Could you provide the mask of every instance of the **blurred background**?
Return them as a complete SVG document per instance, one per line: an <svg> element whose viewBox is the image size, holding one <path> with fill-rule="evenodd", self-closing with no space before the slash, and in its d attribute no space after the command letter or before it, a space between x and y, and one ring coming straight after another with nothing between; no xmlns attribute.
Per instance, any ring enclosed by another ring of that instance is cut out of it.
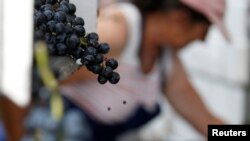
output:
<svg viewBox="0 0 250 141"><path fill-rule="evenodd" d="M205 42L194 42L190 44L179 54L185 67L188 72L191 81L205 103L212 112L220 117L228 123L233 124L250 124L250 65L250 33L250 25L249 21L250 17L250 0L228 0L227 10L225 18L225 22L232 38L232 43L228 44L221 35L216 27L211 28ZM130 132L120 137L120 141L201 141L205 140L191 125L177 114L172 108L167 100L163 100L162 103L163 112L159 116L139 130ZM1 59L2 36L2 4L3 0L0 0L0 63ZM6 141L3 123L1 121L1 109L0 111L0 141ZM115 0L99 0L99 9L115 2ZM89 31L95 31L96 19L89 19L92 23L87 25ZM88 15L84 18L93 18L97 14L94 12L86 13L84 9L78 8L84 11L77 11ZM84 5L84 2L88 3L89 1L85 0L81 1L71 0L79 6ZM1 83L1 62L0 64L0 85ZM92 3L94 7L98 3Z"/></svg>
<svg viewBox="0 0 250 141"><path fill-rule="evenodd" d="M179 54L192 83L210 110L228 123L233 124L250 124L250 93L249 89L250 71L250 47L249 43L250 39L249 32L249 18L250 14L249 10L250 6L249 0L243 0L239 1L231 0L227 0L227 9L225 17L225 22L232 38L232 43L228 44L224 39L219 30L215 27L211 27L205 42L194 42L190 44L184 49ZM138 138L149 141L155 140L160 141L199 141L206 140L186 121L176 113L168 103L166 100L162 105L164 112L156 119L147 125L142 130L138 131L138 135L133 135L134 133L128 134L129 138Z"/></svg>

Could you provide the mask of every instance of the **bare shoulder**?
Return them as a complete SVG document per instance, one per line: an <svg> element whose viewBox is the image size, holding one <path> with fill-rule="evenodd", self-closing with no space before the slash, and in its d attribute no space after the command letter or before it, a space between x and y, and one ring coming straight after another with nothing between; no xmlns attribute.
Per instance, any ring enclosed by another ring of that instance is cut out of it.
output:
<svg viewBox="0 0 250 141"><path fill-rule="evenodd" d="M103 8L99 10L98 21L101 20L110 20L120 23L126 24L125 14L124 16L124 14L118 6L114 5L110 6Z"/></svg>
<svg viewBox="0 0 250 141"><path fill-rule="evenodd" d="M122 49L125 45L127 40L128 28L126 19L124 14L119 7L115 6L112 6L106 7L100 10L99 13L97 23L97 31L100 36L101 36L100 39L102 41L107 42L112 46L110 47L114 49L113 50L112 52L118 53L121 53Z"/></svg>

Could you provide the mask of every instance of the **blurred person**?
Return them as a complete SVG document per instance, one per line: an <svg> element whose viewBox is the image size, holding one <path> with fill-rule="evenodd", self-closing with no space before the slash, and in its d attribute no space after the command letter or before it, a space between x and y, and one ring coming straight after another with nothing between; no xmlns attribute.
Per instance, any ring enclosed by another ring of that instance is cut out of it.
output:
<svg viewBox="0 0 250 141"><path fill-rule="evenodd" d="M189 76L189 78L193 85L199 93L198 93L205 103L210 111L214 113L230 124L244 124L249 115L246 114L249 113L247 105L249 103L247 99L248 95L247 88L249 85L249 60L250 50L248 34L248 25L249 14L248 16L250 0L245 0L237 1L231 0L227 0L227 8L224 20L230 34L231 40L230 44L222 37L217 27L215 26L211 28L205 42L200 42L198 41L188 45L186 48L179 53L182 62L185 69ZM168 139L172 141L189 140L204 140L200 134L195 131L191 125L177 113L173 112L170 119L173 127L169 133L168 131Z"/></svg>
<svg viewBox="0 0 250 141"><path fill-rule="evenodd" d="M207 105L208 109L228 123L233 124L246 124L246 120L249 119L249 98L247 89L249 86L249 56L250 50L248 34L249 12L249 7L250 1L246 0L239 1L227 0L227 5L224 20L230 34L231 40L230 44L225 40L216 26L211 27L206 38L205 42L196 41L188 45L178 54L193 86L198 92L203 101ZM163 105L162 109L167 111L156 118L148 125L141 130L139 130L139 136L147 141L157 140L158 141L164 140L175 141L186 141L184 140L193 141L200 141L205 140L185 119L173 110L171 109L171 105ZM170 126L165 127L161 124L164 122L168 122Z"/></svg>
<svg viewBox="0 0 250 141"><path fill-rule="evenodd" d="M69 105L83 111L92 127L95 141L110 141L115 140L117 136L129 130L138 128L145 124L158 115L160 112L158 101L162 92L178 113L191 123L195 129L205 136L207 135L207 124L223 124L224 122L219 118L211 113L200 98L195 90L190 83L187 75L177 55L178 51L191 42L197 40L204 40L207 32L211 24L216 24L221 30L226 39L230 40L222 22L225 5L225 0L133 0L123 3L117 3L102 9L98 18L98 23L97 30L100 42L108 42L111 47L111 52L109 55L118 59L119 63L118 71L121 76L120 82L116 85L107 84L100 86L93 75L82 68L66 80L62 82L62 91Z"/></svg>

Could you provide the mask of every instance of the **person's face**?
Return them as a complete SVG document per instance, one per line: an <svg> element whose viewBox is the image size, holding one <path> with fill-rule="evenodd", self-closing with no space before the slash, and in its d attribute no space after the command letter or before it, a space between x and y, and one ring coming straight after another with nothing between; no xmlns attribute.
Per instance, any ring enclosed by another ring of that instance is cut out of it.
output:
<svg viewBox="0 0 250 141"><path fill-rule="evenodd" d="M167 24L164 28L163 26L162 34L167 36L163 36L161 37L165 37L168 39L165 39L165 44L167 44L171 47L177 49L183 48L184 47L191 42L197 40L204 40L207 34L210 24L205 22L194 22L189 16L184 13L176 12L178 13L173 13L173 15L170 15L170 23L168 20L168 26ZM164 24L161 25L164 26Z"/></svg>

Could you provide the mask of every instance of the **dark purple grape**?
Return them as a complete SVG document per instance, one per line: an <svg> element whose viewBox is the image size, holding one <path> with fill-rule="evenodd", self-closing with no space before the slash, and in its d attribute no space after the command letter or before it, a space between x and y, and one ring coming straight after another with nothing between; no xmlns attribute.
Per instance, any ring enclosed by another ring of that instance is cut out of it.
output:
<svg viewBox="0 0 250 141"><path fill-rule="evenodd" d="M94 65L92 66L87 66L87 69L95 74L97 74L101 73L102 69L102 66L100 65Z"/></svg>
<svg viewBox="0 0 250 141"><path fill-rule="evenodd" d="M111 78L112 72L113 74L113 69L110 67L108 66L106 67L102 70L101 75L108 79L110 76Z"/></svg>
<svg viewBox="0 0 250 141"><path fill-rule="evenodd" d="M100 76L99 74L97 79L100 84L104 84L109 80L107 78L101 75Z"/></svg>
<svg viewBox="0 0 250 141"><path fill-rule="evenodd" d="M102 63L104 60L104 56L101 54L97 54L95 57L95 63L98 64Z"/></svg>
<svg viewBox="0 0 250 141"><path fill-rule="evenodd" d="M50 4L44 4L46 5L42 5L41 8L42 11L51 10L52 11L53 10L53 6Z"/></svg>
<svg viewBox="0 0 250 141"><path fill-rule="evenodd" d="M55 26L55 33L57 34L61 34L65 32L66 28L64 24L62 23L57 23Z"/></svg>
<svg viewBox="0 0 250 141"><path fill-rule="evenodd" d="M71 15L67 16L67 22L71 24L74 20L76 18L73 16L69 16Z"/></svg>
<svg viewBox="0 0 250 141"><path fill-rule="evenodd" d="M84 26L85 22L84 21L81 17L76 17L73 21L72 25L73 24L75 26L79 25Z"/></svg>
<svg viewBox="0 0 250 141"><path fill-rule="evenodd" d="M79 36L84 36L86 32L84 27L80 25L78 25L73 28L73 29L75 33Z"/></svg>
<svg viewBox="0 0 250 141"><path fill-rule="evenodd" d="M93 33L89 33L86 37L88 41L89 40L93 39L98 41L99 39L99 37L97 33L91 32Z"/></svg>
<svg viewBox="0 0 250 141"><path fill-rule="evenodd" d="M42 2L39 0L35 0L35 9L38 10L39 10L42 5Z"/></svg>
<svg viewBox="0 0 250 141"><path fill-rule="evenodd" d="M67 37L67 34L66 33L62 33L56 36L56 41L59 43L64 43Z"/></svg>
<svg viewBox="0 0 250 141"><path fill-rule="evenodd" d="M83 56L81 59L81 63L84 65L92 65L94 63L95 59L93 55L85 55L87 56Z"/></svg>
<svg viewBox="0 0 250 141"><path fill-rule="evenodd" d="M49 44L54 44L56 41L54 36L49 33L46 33L45 36L45 41Z"/></svg>
<svg viewBox="0 0 250 141"><path fill-rule="evenodd" d="M34 20L36 21L34 21L36 26L42 25L41 24L46 22L46 16L41 12L37 12L35 16L34 15Z"/></svg>
<svg viewBox="0 0 250 141"><path fill-rule="evenodd" d="M69 4L69 1L67 0L62 0L60 3L60 5L67 4Z"/></svg>
<svg viewBox="0 0 250 141"><path fill-rule="evenodd" d="M89 47L86 49L86 53L94 56L97 55L97 50L93 47Z"/></svg>
<svg viewBox="0 0 250 141"><path fill-rule="evenodd" d="M73 34L71 35L66 39L66 43L67 47L69 47L70 50L75 50L80 44L80 39L77 35Z"/></svg>
<svg viewBox="0 0 250 141"><path fill-rule="evenodd" d="M101 53L105 54L109 52L110 48L108 44L106 43L102 43L99 45L98 52Z"/></svg>
<svg viewBox="0 0 250 141"><path fill-rule="evenodd" d="M74 4L70 3L69 6L69 14L74 14L76 11L76 6Z"/></svg>
<svg viewBox="0 0 250 141"><path fill-rule="evenodd" d="M51 38L52 35L49 33L45 33L44 37L46 42L48 42L46 43L50 42Z"/></svg>
<svg viewBox="0 0 250 141"><path fill-rule="evenodd" d="M55 22L61 23L65 23L67 20L67 14L66 16L65 12L59 11L54 14L54 18Z"/></svg>
<svg viewBox="0 0 250 141"><path fill-rule="evenodd" d="M97 49L99 48L99 44L97 40L95 39L91 39L87 41L89 47L90 46L91 46Z"/></svg>
<svg viewBox="0 0 250 141"><path fill-rule="evenodd" d="M68 4L61 4L59 8L58 7L57 11L62 11L66 13L67 15L69 13L69 9Z"/></svg>
<svg viewBox="0 0 250 141"><path fill-rule="evenodd" d="M66 24L65 27L65 33L69 34L73 34L73 32L72 28L70 24Z"/></svg>
<svg viewBox="0 0 250 141"><path fill-rule="evenodd" d="M56 22L52 20L48 22L47 23L47 27L48 31L53 32L55 31L55 28Z"/></svg>
<svg viewBox="0 0 250 141"><path fill-rule="evenodd" d="M62 43L59 43L57 44L56 45L57 54L61 56L67 55L66 54L67 46L66 45Z"/></svg>
<svg viewBox="0 0 250 141"><path fill-rule="evenodd" d="M47 20L48 21L52 20L54 15L54 14L55 13L50 10L46 10L46 12L45 10L43 14L46 16Z"/></svg>
<svg viewBox="0 0 250 141"><path fill-rule="evenodd" d="M118 83L120 79L120 75L116 72L113 72L111 76L109 78L109 82L112 84L117 84Z"/></svg>
<svg viewBox="0 0 250 141"><path fill-rule="evenodd" d="M106 66L108 66L112 68L114 70L118 67L118 63L115 59L111 58L112 59L108 59L106 62Z"/></svg>
<svg viewBox="0 0 250 141"><path fill-rule="evenodd" d="M37 30L42 30L40 31L46 32L47 31L47 27L46 24L42 24L38 26Z"/></svg>

